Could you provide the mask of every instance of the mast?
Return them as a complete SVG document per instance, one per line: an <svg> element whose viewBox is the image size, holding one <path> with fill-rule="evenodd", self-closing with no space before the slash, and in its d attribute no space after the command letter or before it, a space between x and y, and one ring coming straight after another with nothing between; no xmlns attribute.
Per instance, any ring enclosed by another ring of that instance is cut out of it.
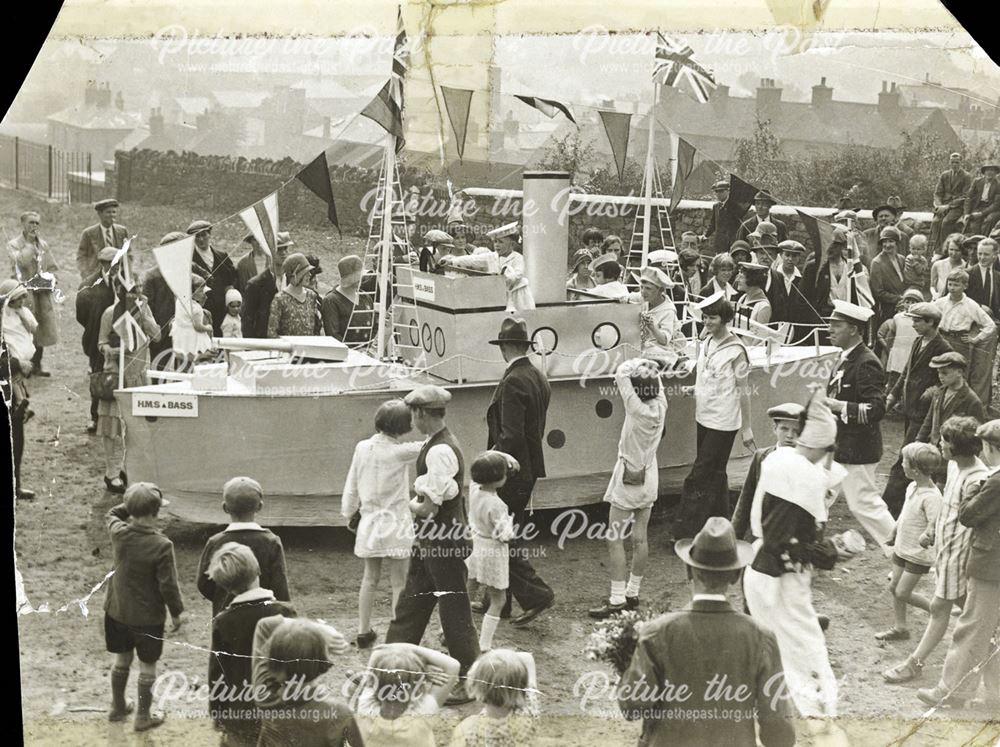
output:
<svg viewBox="0 0 1000 747"><path fill-rule="evenodd" d="M643 194L644 200L643 207L644 215L642 237L642 244L641 267L645 267L649 250L650 229L652 214L653 169L655 168L654 145L655 118L659 87L654 80L653 87L652 106L650 112L647 151L644 172L644 189Z"/></svg>
<svg viewBox="0 0 1000 747"><path fill-rule="evenodd" d="M382 202L382 219L379 261L380 266L378 271L379 281L378 325L376 345L376 357L380 360L384 359L392 342L386 338L392 331L392 325L388 324L389 302L389 294L391 290L391 273L394 238L392 231L392 212L393 208L396 161L395 157L396 137L390 135L390 141L386 147Z"/></svg>

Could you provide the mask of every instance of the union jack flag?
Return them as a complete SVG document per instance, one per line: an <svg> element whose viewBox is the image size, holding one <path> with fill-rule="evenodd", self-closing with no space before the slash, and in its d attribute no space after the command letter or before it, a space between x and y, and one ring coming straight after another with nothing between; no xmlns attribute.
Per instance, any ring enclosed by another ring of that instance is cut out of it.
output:
<svg viewBox="0 0 1000 747"><path fill-rule="evenodd" d="M693 50L686 44L658 32L655 56L653 79L660 84L674 87L680 89L682 82L686 82L692 93L700 102L705 103L709 100L710 93L717 87L713 74L693 59Z"/></svg>
<svg viewBox="0 0 1000 747"><path fill-rule="evenodd" d="M396 151L399 152L403 146L403 130L402 113L404 100L403 85L409 62L408 40L403 23L401 8L397 10L397 30L394 46L391 76L377 95L360 114L373 120L396 138Z"/></svg>

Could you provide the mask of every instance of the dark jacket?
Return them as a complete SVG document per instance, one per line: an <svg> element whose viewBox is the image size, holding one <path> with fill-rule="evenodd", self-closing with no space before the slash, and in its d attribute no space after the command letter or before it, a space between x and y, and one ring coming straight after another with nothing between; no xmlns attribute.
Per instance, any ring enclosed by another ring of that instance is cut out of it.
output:
<svg viewBox="0 0 1000 747"><path fill-rule="evenodd" d="M986 201L982 199L985 184L987 180L985 176L974 179L966 196L964 207L964 214L979 213L988 214L1000 211L1000 186L995 179L991 181Z"/></svg>
<svg viewBox="0 0 1000 747"><path fill-rule="evenodd" d="M878 357L862 342L852 350L845 361L836 366L827 388L828 396L848 403L846 413L846 422L838 415L835 460L843 464L877 464L882 457L882 439L880 422L885 413L884 371Z"/></svg>
<svg viewBox="0 0 1000 747"><path fill-rule="evenodd" d="M821 316L825 318L832 315L833 305L830 299L831 275L830 264L829 260L821 265L816 262L808 263L803 271L802 289L810 303ZM854 279L849 279L851 303L858 304L856 283ZM845 260L845 271L850 275L852 271L851 263Z"/></svg>
<svg viewBox="0 0 1000 747"><path fill-rule="evenodd" d="M546 476L542 444L551 390L545 375L534 366L526 356L511 362L497 386L487 412L488 438L487 448L502 451L517 459L520 468L515 480L529 483Z"/></svg>
<svg viewBox="0 0 1000 747"><path fill-rule="evenodd" d="M968 500L959 510L959 521L965 526L972 528L971 552L967 567L967 574L974 578L992 581L1000 581L1000 473L992 473L981 485L977 493Z"/></svg>
<svg viewBox="0 0 1000 747"><path fill-rule="evenodd" d="M277 293L276 279L271 270L267 269L249 281L244 293L242 315L242 331L244 337L255 338L266 338L272 300Z"/></svg>
<svg viewBox="0 0 1000 747"><path fill-rule="evenodd" d="M238 260L236 264L236 288L242 294L244 294L249 281L259 274L254 259L252 250Z"/></svg>
<svg viewBox="0 0 1000 747"><path fill-rule="evenodd" d="M228 255L212 248L213 265L210 269L199 255L198 251L194 250L192 261L194 266L201 269L207 278L206 282L211 290L203 307L210 312L213 322L213 336L221 336L221 325L227 313L225 294L227 289L236 287L236 270Z"/></svg>
<svg viewBox="0 0 1000 747"><path fill-rule="evenodd" d="M643 747L682 745L686 747L755 747L755 721L761 743L767 747L795 744L795 731L791 721L790 698L773 697L777 687L784 692L784 676L775 635L746 615L737 612L725 601L699 599L692 602L684 610L665 614L644 625L629 667L622 677L618 690L618 703L624 718L631 720L644 719L639 744ZM740 688L747 698L720 700L707 691L707 683L723 681L735 691ZM714 712L724 703L726 708L743 713L728 717L692 718L687 714L698 711ZM686 700L677 689L682 685L686 687ZM674 693L665 692L668 682Z"/></svg>
<svg viewBox="0 0 1000 747"><path fill-rule="evenodd" d="M103 370L103 357L98 348L101 318L105 310L116 302L113 290L102 280L96 284L84 287L76 294L76 319L83 327L82 343L83 351L90 361L92 370Z"/></svg>
<svg viewBox="0 0 1000 747"><path fill-rule="evenodd" d="M971 174L963 169L954 174L950 169L940 174L933 196L935 206L948 206L952 208L962 208L972 182Z"/></svg>
<svg viewBox="0 0 1000 747"><path fill-rule="evenodd" d="M756 214L741 223L736 235L736 240L748 240L748 236L755 231L761 221ZM770 215L767 221L775 225L777 233L777 239L779 243L787 239L787 228L784 222Z"/></svg>
<svg viewBox="0 0 1000 747"><path fill-rule="evenodd" d="M1000 273L992 266L989 271L989 279L990 291L988 295L984 286L981 268L976 264L966 269L969 275L969 282L965 293L975 301L988 309L993 319L1000 319Z"/></svg>
<svg viewBox="0 0 1000 747"><path fill-rule="evenodd" d="M374 333L375 317L370 294L358 294L358 304L354 303L335 287L323 299L320 306L324 334L347 344L369 343ZM351 329L348 334L349 325Z"/></svg>
<svg viewBox="0 0 1000 747"><path fill-rule="evenodd" d="M233 595L215 584L206 574L210 561L217 550L226 542L236 542L248 546L258 561L260 568L260 587L272 590L279 601L289 601L290 598L282 543L279 537L266 528L228 528L208 538L199 563L197 578L197 587L201 595L212 602L213 616L218 614L232 601Z"/></svg>
<svg viewBox="0 0 1000 747"><path fill-rule="evenodd" d="M175 297L162 275L158 267L154 267L145 274L142 279L143 292L146 296L151 311L157 323L161 329L161 336L169 335L168 323L172 320L175 312Z"/></svg>
<svg viewBox="0 0 1000 747"><path fill-rule="evenodd" d="M771 270L771 281L765 291L772 306L771 322L789 322L806 324L816 322L816 315L812 310L806 294L805 275L793 278L791 291L786 289L784 275L776 270Z"/></svg>
<svg viewBox="0 0 1000 747"><path fill-rule="evenodd" d="M750 529L750 518L752 503L760 477L761 465L764 459L776 449L778 445L773 445L756 451L752 458L743 487L740 494L731 520L738 539L742 539Z"/></svg>
<svg viewBox="0 0 1000 747"><path fill-rule="evenodd" d="M108 586L104 608L108 616L121 623L132 626L155 626L164 624L167 608L175 619L184 609L178 583L172 542L158 530L134 525L128 521L128 513L123 503L111 508L106 517L107 527L111 536L114 570Z"/></svg>
<svg viewBox="0 0 1000 747"><path fill-rule="evenodd" d="M87 228L82 232L77 252L76 259L77 268L81 277L81 281L85 282L98 268L98 253L107 245L102 226L98 223ZM125 226L115 223L111 228L115 248L121 248L128 235L128 230Z"/></svg>
<svg viewBox="0 0 1000 747"><path fill-rule="evenodd" d="M870 270L870 287L877 306L877 312L875 324L876 329L880 326L881 322L892 317L896 312L896 307L903 293L906 289L906 285L903 275L905 261L901 253L897 252L893 257L880 252L872 260Z"/></svg>
<svg viewBox="0 0 1000 747"><path fill-rule="evenodd" d="M732 244L736 239L744 214L737 214L738 207L729 199L725 204L717 202L713 204L708 226L704 234L710 241L715 253L728 252Z"/></svg>
<svg viewBox="0 0 1000 747"><path fill-rule="evenodd" d="M940 334L936 334L919 350L922 337L914 341L906 364L902 373L896 381L890 395L901 403L905 418L922 421L930 404L924 396L927 391L939 383L937 371L929 367L930 359L953 350Z"/></svg>
<svg viewBox="0 0 1000 747"><path fill-rule="evenodd" d="M917 441L924 442L937 446L940 440L940 427L949 418L955 416L972 416L981 422L985 421L986 414L982 402L973 390L965 383L945 405L944 398L944 390L939 386L935 391L929 408L917 436Z"/></svg>

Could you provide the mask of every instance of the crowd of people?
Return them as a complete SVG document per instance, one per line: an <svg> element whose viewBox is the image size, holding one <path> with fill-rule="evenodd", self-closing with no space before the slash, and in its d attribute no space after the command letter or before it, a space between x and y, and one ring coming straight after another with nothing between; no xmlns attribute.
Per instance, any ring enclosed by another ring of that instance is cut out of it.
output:
<svg viewBox="0 0 1000 747"><path fill-rule="evenodd" d="M983 688L984 707L1000 710L1000 420L988 420L1000 300L997 238L953 233L954 228L995 233L998 168L988 163L966 188L954 158L935 192L935 221L930 241L900 223L901 207L892 199L873 210L876 227L860 232L852 209L839 212L827 247L811 254L771 212L775 198L759 192L754 215L733 217L723 183L707 237L684 233L676 250L654 250L633 277L623 241L591 229L584 233L566 284L571 295L640 304L640 355L619 365L614 378L626 413L605 499L610 592L589 614L601 621L641 607L642 580L651 570L648 519L659 494L657 458L668 406L660 375L686 358L688 337L700 332L694 383L681 393L695 398L696 452L668 538L693 581L693 604L642 626L634 656L618 687L624 717L643 720L643 743L753 744L755 720L762 744L792 744L794 713L823 730L837 714L837 685L823 633L830 622L812 606L812 573L833 568L844 553L824 532L832 505L843 494L850 512L884 554L894 625L876 636L886 644L910 640L909 608L927 611L926 628L913 652L882 674L889 684L920 679L928 655L945 639L953 608L961 608L939 683L916 694L932 707L965 705ZM345 700L316 683L350 647L342 632L297 616L280 539L255 521L266 496L252 477L233 477L222 488L229 525L207 541L195 581L213 611L209 670L212 718L230 744L434 744L426 715L476 700L483 708L454 729L452 745L531 744L540 708L532 655L495 646L503 621L524 628L555 603L555 593L528 561L522 545L533 487L545 474L543 441L551 391L545 376L532 362L528 323L511 314L492 341L506 366L486 413L488 448L466 463L467 448L446 427L451 393L428 384L377 407L373 435L356 445L341 504L365 570L358 595L357 647L373 654ZM185 368L211 354L214 337L329 334L347 343L370 340L374 314L361 259L349 254L338 262L339 284L322 298L317 290L318 260L294 251L290 235L280 234L273 256L246 236L247 253L235 262L211 245L212 224L201 220L162 241L194 236L192 302L176 300L157 268L132 281L116 200L98 202L99 223L84 230L76 260L82 279L75 305L91 370L91 431L103 439L106 489L125 498L106 516L116 564L105 601L105 643L112 656L110 721L133 719L138 732L161 724L151 699L168 613L175 631L185 621L171 541L156 528L163 495L151 482L129 483L116 449L122 433L113 391L120 375L128 385L144 383L150 366ZM31 417L25 379L42 374L42 350L57 340L51 306L56 266L38 232L38 213L23 214L22 235L10 243L16 278L0 283L18 498L31 498L19 478L24 423ZM776 443L759 450L751 424L748 345L765 343L762 329L786 324L791 343L825 342L841 350L828 383L811 387L804 399L770 409ZM429 273L465 268L503 276L510 312L534 308L513 223L491 231L492 249L470 246L467 230L429 231L417 262ZM740 718L696 721L683 711L712 705L704 685L722 674L749 693ZM900 454L884 490L877 489L875 471L883 453L881 420L897 407L905 425ZM742 491L731 505L726 468L736 438L755 455ZM384 565L392 588L392 618L381 645L370 619ZM421 645L437 607L447 655ZM695 696L678 706L661 689L664 682L689 685ZM741 581L748 618L729 605L726 589ZM136 705L125 698L133 656L139 657ZM915 591L933 567L933 597ZM790 697L772 698L777 677ZM424 440L403 440L415 428ZM708 261L699 246L717 249Z"/></svg>

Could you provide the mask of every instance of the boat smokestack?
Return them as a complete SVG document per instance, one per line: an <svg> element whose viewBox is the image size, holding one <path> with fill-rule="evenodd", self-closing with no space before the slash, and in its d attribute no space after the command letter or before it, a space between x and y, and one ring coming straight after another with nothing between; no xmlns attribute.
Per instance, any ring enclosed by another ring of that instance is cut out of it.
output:
<svg viewBox="0 0 1000 747"><path fill-rule="evenodd" d="M569 194L570 178L567 172L545 172L524 172L522 201L523 213L522 234L526 276L536 303L560 303L566 301L566 278L569 232L569 211L565 209Z"/></svg>

